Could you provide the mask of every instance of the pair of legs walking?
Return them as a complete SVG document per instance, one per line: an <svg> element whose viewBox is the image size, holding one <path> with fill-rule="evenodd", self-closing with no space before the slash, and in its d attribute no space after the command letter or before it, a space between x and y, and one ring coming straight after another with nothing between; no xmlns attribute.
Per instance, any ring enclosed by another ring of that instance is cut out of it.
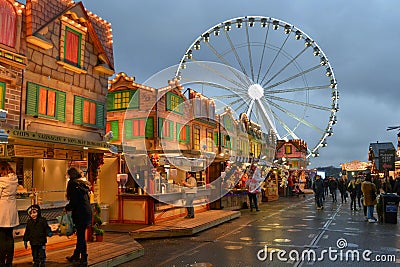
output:
<svg viewBox="0 0 400 267"><path fill-rule="evenodd" d="M87 262L88 257L87 250L87 245L85 237L85 234L87 226L85 225L76 225L76 230L77 240L76 247L72 256L68 257L66 257L69 262L71 262L76 266L88 266L88 260Z"/></svg>
<svg viewBox="0 0 400 267"><path fill-rule="evenodd" d="M186 218L194 218L194 212L193 201L195 197L195 194L188 193L187 195L186 193L186 204L187 214Z"/></svg>
<svg viewBox="0 0 400 267"><path fill-rule="evenodd" d="M351 201L350 206L351 210L357 210L356 206L357 202L356 203L356 198L354 195L352 198L351 196Z"/></svg>
<svg viewBox="0 0 400 267"><path fill-rule="evenodd" d="M317 204L317 209L322 209L323 207L323 201L324 193L322 192L320 193L316 193L315 196L316 206Z"/></svg>
<svg viewBox="0 0 400 267"><path fill-rule="evenodd" d="M253 207L257 210L255 211L259 211L258 204L257 193L248 193L249 200L250 206L250 210L253 211Z"/></svg>
<svg viewBox="0 0 400 267"><path fill-rule="evenodd" d="M374 205L370 205L372 206L367 206L367 216L368 222L375 222L378 220L373 216L374 210Z"/></svg>

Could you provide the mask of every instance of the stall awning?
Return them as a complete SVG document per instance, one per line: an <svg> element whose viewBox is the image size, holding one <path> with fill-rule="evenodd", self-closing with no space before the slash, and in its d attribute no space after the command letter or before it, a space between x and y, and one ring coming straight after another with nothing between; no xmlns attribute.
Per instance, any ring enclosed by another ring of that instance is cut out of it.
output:
<svg viewBox="0 0 400 267"><path fill-rule="evenodd" d="M3 144L4 148L3 149L4 153L0 156L15 157L53 158L58 159L82 160L86 152L105 152L110 150L110 144L103 141L94 141L64 136L54 135L34 132L12 129L5 129L9 139L8 144Z"/></svg>

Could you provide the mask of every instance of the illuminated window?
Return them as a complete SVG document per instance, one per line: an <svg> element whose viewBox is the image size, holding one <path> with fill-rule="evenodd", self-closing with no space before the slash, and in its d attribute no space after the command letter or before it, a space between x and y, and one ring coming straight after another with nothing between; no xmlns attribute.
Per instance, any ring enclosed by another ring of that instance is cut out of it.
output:
<svg viewBox="0 0 400 267"><path fill-rule="evenodd" d="M285 154L292 154L292 146L290 145L285 145Z"/></svg>
<svg viewBox="0 0 400 267"><path fill-rule="evenodd" d="M176 128L177 140L179 140L179 142L185 143L189 143L190 141L190 127L187 125L185 125L177 123Z"/></svg>
<svg viewBox="0 0 400 267"><path fill-rule="evenodd" d="M107 96L107 110L110 111L124 109L138 109L139 107L139 92L136 90L124 90L126 91L121 91L109 93Z"/></svg>
<svg viewBox="0 0 400 267"><path fill-rule="evenodd" d="M198 150L200 150L200 128L196 126L194 126L193 129L193 149Z"/></svg>
<svg viewBox="0 0 400 267"><path fill-rule="evenodd" d="M214 151L213 144L214 144L213 139L214 134L212 130L207 130L206 134L207 140L207 152L212 152Z"/></svg>
<svg viewBox="0 0 400 267"><path fill-rule="evenodd" d="M80 67L81 61L80 59L81 55L81 50L80 50L82 39L82 34L68 27L67 26L65 33L64 56L64 61L75 66Z"/></svg>
<svg viewBox="0 0 400 267"><path fill-rule="evenodd" d="M55 117L56 99L56 92L51 90L49 90L46 88L40 88L39 91L39 104L38 111L39 115L46 115L51 117Z"/></svg>
<svg viewBox="0 0 400 267"><path fill-rule="evenodd" d="M126 138L131 139L147 137L149 137L149 138L154 136L153 132L154 126L153 119L154 118L151 117L147 118L142 118L125 120L125 126L124 124L125 134Z"/></svg>
<svg viewBox="0 0 400 267"><path fill-rule="evenodd" d="M60 60L56 62L61 65L65 68L71 71L79 73L86 73L86 70L82 67L84 67L85 52L85 40L87 32L87 27L78 20L74 20L68 16L62 16L61 22L60 43L60 54L59 56Z"/></svg>
<svg viewBox="0 0 400 267"><path fill-rule="evenodd" d="M166 110L181 114L183 113L183 107L182 102L183 104L183 99L180 97L170 92L169 91L166 95Z"/></svg>
<svg viewBox="0 0 400 267"><path fill-rule="evenodd" d="M74 101L74 123L80 125L90 126L102 129L105 127L104 121L105 117L104 104L99 102L84 98L83 97L75 96Z"/></svg>
<svg viewBox="0 0 400 267"><path fill-rule="evenodd" d="M96 123L96 103L91 101L85 100L83 100L83 122L84 124L88 124L95 125Z"/></svg>
<svg viewBox="0 0 400 267"><path fill-rule="evenodd" d="M161 138L168 139L173 139L173 128L174 122L161 118L159 118L159 135Z"/></svg>
<svg viewBox="0 0 400 267"><path fill-rule="evenodd" d="M26 110L26 114L34 116L50 118L55 119L61 121L65 121L65 113L66 97L66 93L50 88L49 88L32 83L27 84Z"/></svg>
<svg viewBox="0 0 400 267"><path fill-rule="evenodd" d="M0 43L10 47L15 47L16 35L16 13L12 5L9 1L0 1Z"/></svg>
<svg viewBox="0 0 400 267"><path fill-rule="evenodd" d="M6 86L7 85L3 82L0 82L0 109L4 109L5 103Z"/></svg>

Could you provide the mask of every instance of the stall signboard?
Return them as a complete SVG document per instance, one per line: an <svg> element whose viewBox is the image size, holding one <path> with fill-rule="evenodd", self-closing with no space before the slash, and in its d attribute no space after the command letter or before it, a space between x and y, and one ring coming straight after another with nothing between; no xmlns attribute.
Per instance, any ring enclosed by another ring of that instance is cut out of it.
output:
<svg viewBox="0 0 400 267"><path fill-rule="evenodd" d="M87 140L76 138L64 136L53 135L41 133L25 131L21 130L11 129L6 129L5 133L7 133L9 138L15 138L28 139L34 141L49 142L69 145L82 146L98 148L102 148L109 149L109 144L105 142Z"/></svg>
<svg viewBox="0 0 400 267"><path fill-rule="evenodd" d="M379 171L394 171L395 163L395 159L396 151L393 149L380 149L379 152Z"/></svg>

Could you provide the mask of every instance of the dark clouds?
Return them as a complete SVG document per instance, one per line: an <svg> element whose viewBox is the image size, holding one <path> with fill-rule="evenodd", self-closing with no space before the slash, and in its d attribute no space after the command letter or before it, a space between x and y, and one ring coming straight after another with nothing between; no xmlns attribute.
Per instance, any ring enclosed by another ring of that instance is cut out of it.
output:
<svg viewBox="0 0 400 267"><path fill-rule="evenodd" d="M340 98L339 105L338 122L334 127L334 135L327 139L328 147L320 150L320 157L312 160L312 167L335 165L353 160L366 161L369 143L378 141L391 142L397 147L396 131L386 132L387 126L400 125L399 108L399 92L400 76L398 71L400 35L398 28L400 20L398 13L399 4L397 0L376 1L332 1L309 0L305 1L267 1L263 0L245 1L232 0L208 1L172 1L84 0L83 3L86 8L112 23L114 40L115 63L117 72L123 71L136 77L136 81L142 82L155 73L167 67L177 64L184 53L193 40L210 27L227 19L249 15L258 15L277 18L297 26L312 37L322 48L332 64L339 86Z"/></svg>

